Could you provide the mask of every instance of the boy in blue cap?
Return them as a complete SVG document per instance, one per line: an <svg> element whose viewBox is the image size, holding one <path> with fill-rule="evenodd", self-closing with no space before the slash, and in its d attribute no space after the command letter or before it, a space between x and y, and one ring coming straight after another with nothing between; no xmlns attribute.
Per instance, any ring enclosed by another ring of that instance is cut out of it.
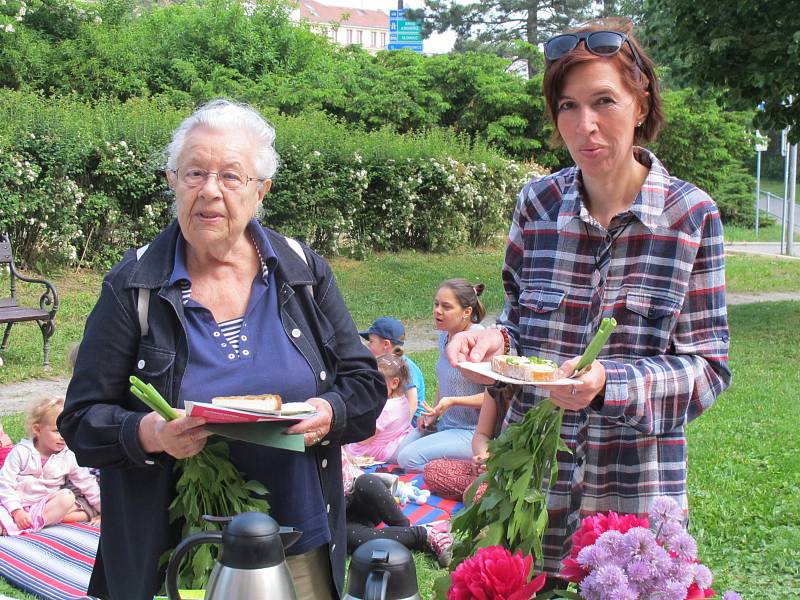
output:
<svg viewBox="0 0 800 600"><path fill-rule="evenodd" d="M390 353L403 357L409 369L411 380L406 387L405 394L408 400L412 419L412 425L416 426L417 417L423 413L423 404L425 404L425 390L423 374L414 361L404 354L403 346L405 339L405 328L400 321L391 317L386 316L376 319L366 331L360 331L359 335L367 341L367 345L374 356Z"/></svg>

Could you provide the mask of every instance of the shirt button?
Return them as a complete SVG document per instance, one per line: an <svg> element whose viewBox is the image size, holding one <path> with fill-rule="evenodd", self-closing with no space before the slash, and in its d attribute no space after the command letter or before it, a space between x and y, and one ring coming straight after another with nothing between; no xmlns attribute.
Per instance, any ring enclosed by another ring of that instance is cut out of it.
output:
<svg viewBox="0 0 800 600"><path fill-rule="evenodd" d="M231 360L235 359L235 354L233 353L229 353L228 356L229 359Z"/></svg>
<svg viewBox="0 0 800 600"><path fill-rule="evenodd" d="M327 459L323 459L321 462L321 464L322 468L326 468L328 463Z"/></svg>
<svg viewBox="0 0 800 600"><path fill-rule="evenodd" d="M247 336L245 335L241 335L240 337L242 341L247 341Z"/></svg>
<svg viewBox="0 0 800 600"><path fill-rule="evenodd" d="M327 376L326 372L324 370L322 371L321 371L319 376L322 381L325 381Z"/></svg>
<svg viewBox="0 0 800 600"><path fill-rule="evenodd" d="M329 445L330 443L330 441L328 440L323 440L320 445L325 446Z"/></svg>
<svg viewBox="0 0 800 600"><path fill-rule="evenodd" d="M291 333L292 337L297 338L298 338L301 336L301 332L298 328L294 328Z"/></svg>
<svg viewBox="0 0 800 600"><path fill-rule="evenodd" d="M652 316L651 317L655 315L655 310L652 306L648 311L648 316Z"/></svg>
<svg viewBox="0 0 800 600"><path fill-rule="evenodd" d="M223 348L227 347L227 343L224 342L220 344L222 348Z"/></svg>
<svg viewBox="0 0 800 600"><path fill-rule="evenodd" d="M246 349L242 351L242 354L245 356L249 356L249 350L246 350Z"/></svg>
<svg viewBox="0 0 800 600"><path fill-rule="evenodd" d="M140 370L144 368L146 364L144 360L139 360L137 364L137 368L140 369Z"/></svg>
<svg viewBox="0 0 800 600"><path fill-rule="evenodd" d="M327 512L330 513L330 504L327 504L326 509Z"/></svg>
<svg viewBox="0 0 800 600"><path fill-rule="evenodd" d="M219 331L214 331L213 334L214 337L220 337L220 335L221 335Z"/></svg>

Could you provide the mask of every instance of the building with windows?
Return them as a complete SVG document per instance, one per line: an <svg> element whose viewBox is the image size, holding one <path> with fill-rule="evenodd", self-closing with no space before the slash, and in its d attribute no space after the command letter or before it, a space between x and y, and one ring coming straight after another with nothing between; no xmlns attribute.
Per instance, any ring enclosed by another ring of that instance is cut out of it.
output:
<svg viewBox="0 0 800 600"><path fill-rule="evenodd" d="M344 6L330 6L311 0L297 0L298 7L292 14L292 18L297 21L304 20L319 28L323 32L333 41L341 45L359 44L370 53L375 53L386 48L389 41L389 15L379 10L352 8Z"/></svg>

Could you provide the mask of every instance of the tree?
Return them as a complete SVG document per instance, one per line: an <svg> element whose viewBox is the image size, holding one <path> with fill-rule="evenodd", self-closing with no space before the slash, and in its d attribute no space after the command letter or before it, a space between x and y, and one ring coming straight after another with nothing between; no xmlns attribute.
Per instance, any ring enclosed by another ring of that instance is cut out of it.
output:
<svg viewBox="0 0 800 600"><path fill-rule="evenodd" d="M800 141L800 12L782 0L732 0L728 2L698 2L694 0L651 0L648 10L648 27L660 32L658 52L674 56L683 67L680 75L699 86L717 85L730 91L729 100L737 103L740 108L753 110L763 101L765 110L756 115L756 126L766 130L792 126L791 138L795 142ZM792 96L793 102L786 101Z"/></svg>
<svg viewBox="0 0 800 600"><path fill-rule="evenodd" d="M591 0L504 0L473 2L465 5L452 0L426 0L424 9L410 11L409 17L423 19L423 35L427 37L434 31L441 33L452 28L459 36L459 43L474 49L474 45L464 44L464 39L471 38L477 42L493 46L495 51L508 58L528 60L528 77L536 73L536 67L529 59L533 54L538 53L538 45L549 37L590 16Z"/></svg>

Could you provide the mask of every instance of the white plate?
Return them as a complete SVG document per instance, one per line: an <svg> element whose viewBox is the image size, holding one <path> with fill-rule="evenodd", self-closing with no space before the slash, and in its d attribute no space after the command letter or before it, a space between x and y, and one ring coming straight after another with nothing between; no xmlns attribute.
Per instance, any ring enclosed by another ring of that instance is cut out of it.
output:
<svg viewBox="0 0 800 600"><path fill-rule="evenodd" d="M506 376L493 371L491 367L491 362L478 362L478 363L466 361L459 363L459 367L495 380L516 385L527 386L569 386L574 385L579 386L584 383L580 380L564 378L555 381L539 382L535 382L517 379Z"/></svg>

